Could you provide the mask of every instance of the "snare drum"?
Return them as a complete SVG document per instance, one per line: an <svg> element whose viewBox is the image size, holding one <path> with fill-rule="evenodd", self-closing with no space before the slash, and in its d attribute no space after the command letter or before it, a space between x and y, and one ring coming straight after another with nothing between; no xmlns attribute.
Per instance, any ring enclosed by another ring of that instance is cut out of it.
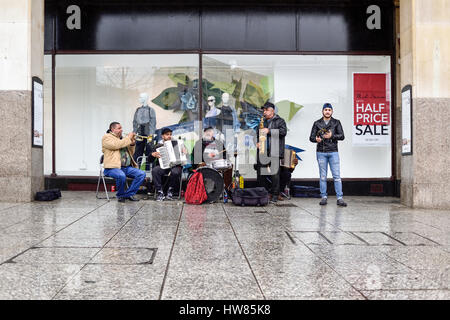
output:
<svg viewBox="0 0 450 320"><path fill-rule="evenodd" d="M232 168L232 162L227 159L222 159L218 160L212 161L211 165L213 169L220 171L225 171Z"/></svg>

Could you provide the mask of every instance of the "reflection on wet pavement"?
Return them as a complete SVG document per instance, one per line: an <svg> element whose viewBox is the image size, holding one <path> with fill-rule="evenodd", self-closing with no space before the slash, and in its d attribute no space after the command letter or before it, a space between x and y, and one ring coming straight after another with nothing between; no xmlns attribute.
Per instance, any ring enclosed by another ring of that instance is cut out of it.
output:
<svg viewBox="0 0 450 320"><path fill-rule="evenodd" d="M98 200L92 192L63 192L62 198L49 203L39 202L22 204L0 203L0 299L450 299L450 211L409 209L400 204L397 198L346 197L350 207L339 209L334 203L321 208L315 199L296 198L276 205L261 207L236 207L229 203L219 203L196 206L187 205L180 201L158 203L151 200L143 200L136 203Z"/></svg>

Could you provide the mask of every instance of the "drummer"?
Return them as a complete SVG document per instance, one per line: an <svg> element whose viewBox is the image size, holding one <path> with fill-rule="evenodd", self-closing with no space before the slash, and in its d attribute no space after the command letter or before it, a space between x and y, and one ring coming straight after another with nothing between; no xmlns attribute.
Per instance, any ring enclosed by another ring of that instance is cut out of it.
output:
<svg viewBox="0 0 450 320"><path fill-rule="evenodd" d="M214 134L214 128L210 127L204 129L202 139L197 141L194 147L194 151L192 153L192 163L194 169L205 166L211 166L212 162L217 160L226 159L226 152L223 148L223 143L220 141L215 139Z"/></svg>

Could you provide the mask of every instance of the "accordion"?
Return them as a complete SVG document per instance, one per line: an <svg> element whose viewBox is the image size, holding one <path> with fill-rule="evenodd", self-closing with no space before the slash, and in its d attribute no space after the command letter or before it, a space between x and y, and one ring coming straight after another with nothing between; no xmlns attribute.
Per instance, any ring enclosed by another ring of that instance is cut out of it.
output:
<svg viewBox="0 0 450 320"><path fill-rule="evenodd" d="M166 169L171 168L177 165L184 165L187 163L187 159L186 155L182 152L184 145L183 141L180 138L177 142L177 145L173 146L172 141L165 141L163 146L156 148L156 151L160 153L161 157L159 159L159 164L162 169Z"/></svg>
<svg viewBox="0 0 450 320"><path fill-rule="evenodd" d="M294 161L296 157L296 153L294 150L288 149L286 148L284 151L284 159L281 160L281 166L286 167L290 169L294 169L296 165L295 165Z"/></svg>

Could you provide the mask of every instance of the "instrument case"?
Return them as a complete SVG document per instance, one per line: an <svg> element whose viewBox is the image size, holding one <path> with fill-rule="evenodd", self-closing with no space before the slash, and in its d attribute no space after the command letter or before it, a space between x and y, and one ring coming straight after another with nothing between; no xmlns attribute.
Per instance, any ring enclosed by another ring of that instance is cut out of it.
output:
<svg viewBox="0 0 450 320"><path fill-rule="evenodd" d="M255 187L257 188L235 189L232 193L232 198L233 204L240 206L266 206L269 202L269 195L267 191L264 187Z"/></svg>
<svg viewBox="0 0 450 320"><path fill-rule="evenodd" d="M291 194L293 197L312 198L321 198L320 192L320 188L309 186L302 186L296 185L291 187Z"/></svg>

